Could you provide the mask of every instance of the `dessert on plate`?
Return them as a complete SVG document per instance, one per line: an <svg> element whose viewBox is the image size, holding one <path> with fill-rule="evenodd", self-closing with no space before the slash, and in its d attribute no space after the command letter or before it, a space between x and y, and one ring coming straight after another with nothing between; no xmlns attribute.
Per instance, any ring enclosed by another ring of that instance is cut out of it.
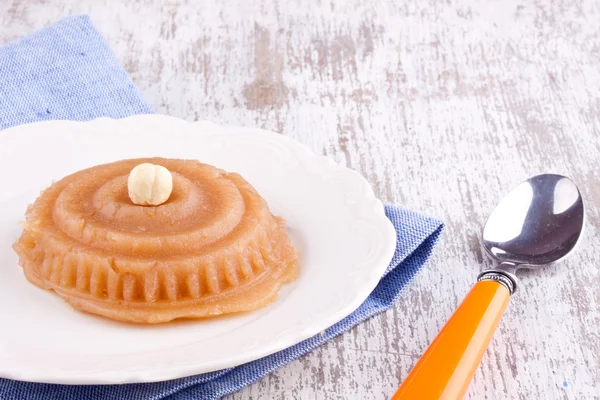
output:
<svg viewBox="0 0 600 400"><path fill-rule="evenodd" d="M180 318L198 318L257 309L273 301L282 285L297 278L299 272L298 255L285 231L285 221L271 213L266 202L249 183L236 173L229 173L194 160L151 158L124 160L97 166L74 173L51 185L28 208L22 234L14 245L26 278L36 286L54 291L76 309L117 320L141 323L158 323Z"/></svg>

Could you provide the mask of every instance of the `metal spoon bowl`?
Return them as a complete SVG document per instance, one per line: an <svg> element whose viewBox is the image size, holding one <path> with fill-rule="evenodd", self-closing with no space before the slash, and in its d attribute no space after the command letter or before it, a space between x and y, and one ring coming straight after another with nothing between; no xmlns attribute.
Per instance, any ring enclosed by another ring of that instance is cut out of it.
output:
<svg viewBox="0 0 600 400"><path fill-rule="evenodd" d="M553 264L563 259L573 251L582 236L585 217L583 200L577 186L568 177L552 174L545 174L532 177L518 186L501 201L489 217L483 230L482 245L488 255L499 262L498 266L492 270L482 272L477 279L481 280L492 273L501 273L512 281L511 294L516 288L517 282L515 274L519 268L537 269Z"/></svg>

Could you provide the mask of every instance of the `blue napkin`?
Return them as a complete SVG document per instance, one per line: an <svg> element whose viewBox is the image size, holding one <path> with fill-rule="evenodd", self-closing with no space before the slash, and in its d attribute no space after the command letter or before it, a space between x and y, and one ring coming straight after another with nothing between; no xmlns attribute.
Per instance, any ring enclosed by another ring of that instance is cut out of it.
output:
<svg viewBox="0 0 600 400"><path fill-rule="evenodd" d="M152 112L133 85L127 74L119 64L106 42L96 30L87 16L68 17L52 26L0 48L0 129L29 122L50 119L87 120L99 117L119 118L135 114ZM392 206L386 206L386 214L395 226L397 234L397 245L394 257L377 287L356 311L321 334L317 335L283 351L237 367L210 373L157 383L116 385L76 386L23 382L0 378L0 400L64 399L73 400L114 399L215 399L234 392L308 352L370 317L391 308L403 289L429 258L443 228L443 222Z"/></svg>

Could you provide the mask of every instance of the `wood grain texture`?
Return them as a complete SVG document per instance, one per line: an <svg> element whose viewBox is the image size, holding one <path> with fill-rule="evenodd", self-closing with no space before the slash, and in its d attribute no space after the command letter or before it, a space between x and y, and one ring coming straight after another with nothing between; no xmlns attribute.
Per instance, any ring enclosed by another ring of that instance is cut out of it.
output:
<svg viewBox="0 0 600 400"><path fill-rule="evenodd" d="M367 177L382 200L443 218L448 226L433 259L406 291L393 310L372 319L236 394L230 399L388 399L471 286L482 265L489 265L477 244L481 226L501 195L529 176L546 171L569 175L579 184L588 208L587 236L576 254L560 265L537 273L522 273L522 282L469 389L467 399L600 399L600 379L600 23L600 2L588 0L425 1L411 0L317 0L194 1L133 0L125 2L93 0L71 1L5 0L0 3L0 42L11 40L71 14L89 13L155 111L188 119L207 119L226 124L259 126L291 136Z"/></svg>

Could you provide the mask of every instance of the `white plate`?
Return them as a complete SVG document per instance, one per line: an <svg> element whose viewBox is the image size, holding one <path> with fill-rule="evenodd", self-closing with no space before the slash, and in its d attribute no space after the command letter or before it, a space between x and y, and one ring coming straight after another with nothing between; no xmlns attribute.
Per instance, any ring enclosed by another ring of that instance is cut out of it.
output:
<svg viewBox="0 0 600 400"><path fill-rule="evenodd" d="M23 380L71 384L100 384L159 381L232 367L276 352L321 332L354 311L375 287L393 256L396 238L394 230L366 180L354 171L340 167L288 137L257 129L218 126L207 122L192 123L166 116L146 115L117 120L100 119L89 122L49 121L20 126L0 132L0 377ZM52 181L84 168L120 159L147 156L197 159L227 170L241 173L268 202L273 212L285 218L293 242L301 251L301 277L283 288L277 301L263 309L241 315L152 326L139 326L120 323L74 311L55 294L38 289L26 281L11 246L20 233L19 225L28 204Z"/></svg>

